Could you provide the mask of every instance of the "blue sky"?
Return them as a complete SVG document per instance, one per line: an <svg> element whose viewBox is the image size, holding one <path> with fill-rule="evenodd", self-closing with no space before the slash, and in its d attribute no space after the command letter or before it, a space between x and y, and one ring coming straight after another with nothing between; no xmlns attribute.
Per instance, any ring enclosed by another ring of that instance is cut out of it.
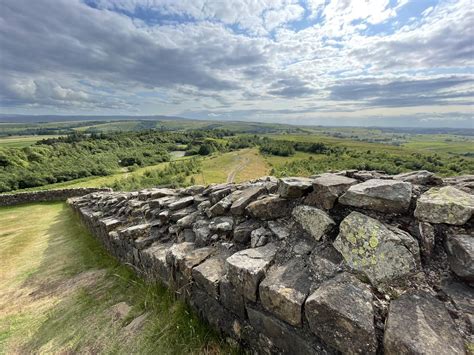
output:
<svg viewBox="0 0 474 355"><path fill-rule="evenodd" d="M0 4L0 112L5 113L46 114L91 114L170 115L205 119L226 120L230 119L301 124L473 127L474 12L471 0L222 0L3 0Z"/></svg>

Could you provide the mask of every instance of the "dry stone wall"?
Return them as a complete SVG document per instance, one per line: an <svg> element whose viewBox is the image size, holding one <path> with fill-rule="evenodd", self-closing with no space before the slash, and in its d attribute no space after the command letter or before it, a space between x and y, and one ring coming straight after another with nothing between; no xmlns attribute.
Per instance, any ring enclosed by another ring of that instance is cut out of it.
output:
<svg viewBox="0 0 474 355"><path fill-rule="evenodd" d="M113 190L106 188L73 188L69 189L60 189L40 191L36 191L16 193L0 194L0 206L10 206L25 203L40 202L63 201L67 200L68 198L86 195L95 192L110 192Z"/></svg>
<svg viewBox="0 0 474 355"><path fill-rule="evenodd" d="M344 171L305 178L282 178L266 177L246 183L197 186L177 190L157 188L127 193L103 192L70 199L69 203L110 252L123 262L131 264L146 277L166 284L185 300L207 321L226 336L259 353L312 354L352 353L363 354L463 354L472 349L472 331L474 308L471 284L474 280L473 245L474 175L443 180L426 171L390 176L379 172L359 171Z"/></svg>

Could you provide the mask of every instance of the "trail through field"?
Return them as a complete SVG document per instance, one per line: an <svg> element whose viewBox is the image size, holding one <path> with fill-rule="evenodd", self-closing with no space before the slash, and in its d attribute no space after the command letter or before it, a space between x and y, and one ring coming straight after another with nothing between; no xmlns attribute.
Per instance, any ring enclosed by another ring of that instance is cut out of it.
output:
<svg viewBox="0 0 474 355"><path fill-rule="evenodd" d="M117 263L80 224L77 218L64 203L47 203L0 208L0 354L61 353L103 353L126 354L134 353L187 354L210 353L215 354L235 352L197 319L183 303L179 302L161 286L147 283L135 276L128 268Z"/></svg>
<svg viewBox="0 0 474 355"><path fill-rule="evenodd" d="M242 158L241 156L237 157L237 159L242 162L241 163L233 168L230 172L227 177L227 183L231 183L234 182L236 174L240 171L244 169L250 162L250 159L246 156Z"/></svg>

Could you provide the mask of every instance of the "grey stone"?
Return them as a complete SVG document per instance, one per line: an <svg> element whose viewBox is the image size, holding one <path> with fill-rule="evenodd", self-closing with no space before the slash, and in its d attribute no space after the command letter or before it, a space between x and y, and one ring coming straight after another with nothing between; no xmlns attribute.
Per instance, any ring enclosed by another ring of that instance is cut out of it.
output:
<svg viewBox="0 0 474 355"><path fill-rule="evenodd" d="M201 220L196 222L193 226L193 232L195 233L196 239L196 244L200 246L206 245L209 240L211 233L209 226L209 221Z"/></svg>
<svg viewBox="0 0 474 355"><path fill-rule="evenodd" d="M461 225L467 222L472 216L474 209L474 196L450 186L438 188L432 188L426 192L418 199L414 216L423 221L434 223L444 223L454 225Z"/></svg>
<svg viewBox="0 0 474 355"><path fill-rule="evenodd" d="M188 206L188 207L182 209L171 211L170 210L169 218L171 221L176 222L181 219L187 216L196 212L196 208L192 206Z"/></svg>
<svg viewBox="0 0 474 355"><path fill-rule="evenodd" d="M280 240L287 239L290 235L290 229L286 224L286 223L278 221L269 221L268 223L268 227L275 236Z"/></svg>
<svg viewBox="0 0 474 355"><path fill-rule="evenodd" d="M281 178L278 183L278 192L280 197L287 198L298 198L304 195L309 192L312 188L312 184L313 180L308 178L296 177L289 177L285 178Z"/></svg>
<svg viewBox="0 0 474 355"><path fill-rule="evenodd" d="M272 234L270 231L263 227L261 227L251 232L251 247L253 248L263 246L268 242Z"/></svg>
<svg viewBox="0 0 474 355"><path fill-rule="evenodd" d="M228 279L225 277L220 280L219 291L219 300L227 309L236 314L239 318L244 319L246 318L245 303L244 297L240 290L236 289Z"/></svg>
<svg viewBox="0 0 474 355"><path fill-rule="evenodd" d="M189 280L191 277L193 268L199 265L205 260L215 253L215 249L210 247L203 247L205 248L194 249L187 252L181 259L181 257L175 258L178 265L178 268L184 276L186 276Z"/></svg>
<svg viewBox="0 0 474 355"><path fill-rule="evenodd" d="M214 204L216 203L228 195L232 192L232 188L231 187L227 187L222 189L214 191L209 194L209 198L212 204Z"/></svg>
<svg viewBox="0 0 474 355"><path fill-rule="evenodd" d="M448 253L448 260L454 273L458 276L469 281L474 281L474 237L467 235L455 235L447 238L446 245L446 249Z"/></svg>
<svg viewBox="0 0 474 355"><path fill-rule="evenodd" d="M267 244L266 246L250 249L243 250L234 254L226 259L227 277L234 287L249 300L256 302L258 286L261 280L270 266L276 253L277 249L276 245L272 244Z"/></svg>
<svg viewBox="0 0 474 355"><path fill-rule="evenodd" d="M209 210L209 215L212 217L219 216L225 214L230 208L232 204L232 200L229 197L230 195L215 203Z"/></svg>
<svg viewBox="0 0 474 355"><path fill-rule="evenodd" d="M272 267L265 278L260 284L259 289L259 293L262 305L265 309L274 314L279 318L294 326L301 326L302 320L302 306L309 292L310 287L309 274L303 262L297 259L289 262L285 265Z"/></svg>
<svg viewBox="0 0 474 355"><path fill-rule="evenodd" d="M177 225L182 228L191 228L194 223L199 216L200 215L199 212L194 212L190 214L189 214L184 217L183 217L177 221Z"/></svg>
<svg viewBox="0 0 474 355"><path fill-rule="evenodd" d="M434 227L430 224L426 222L420 222L418 226L419 226L420 240L420 245L421 253L424 258L429 260L432 255L435 244L436 232Z"/></svg>
<svg viewBox="0 0 474 355"><path fill-rule="evenodd" d="M412 185L406 182L393 180L376 179L372 179L356 185L352 185L339 199L339 203L351 206L376 210L382 212L398 213L407 211L410 204L412 191Z"/></svg>
<svg viewBox="0 0 474 355"><path fill-rule="evenodd" d="M442 303L432 296L423 292L418 292L413 294L406 293L396 300L390 302L389 313L386 322L384 337L384 346L385 354L423 354L442 355L465 354L464 345L462 339L455 329L454 323Z"/></svg>
<svg viewBox="0 0 474 355"><path fill-rule="evenodd" d="M268 196L256 201L251 203L247 206L247 210L252 217L265 220L270 220L288 216L291 211L290 206L288 200L281 198L277 196Z"/></svg>
<svg viewBox="0 0 474 355"><path fill-rule="evenodd" d="M242 243L246 243L250 240L251 234L251 232L259 228L261 224L254 220L246 220L235 227L233 234L233 238L235 242Z"/></svg>
<svg viewBox="0 0 474 355"><path fill-rule="evenodd" d="M254 200L259 196L265 192L265 187L252 187L242 191L241 192L238 197L232 204L230 208L230 212L234 215L243 215L248 204Z"/></svg>
<svg viewBox="0 0 474 355"><path fill-rule="evenodd" d="M358 180L335 174L323 174L323 175L313 180L313 192L310 193L305 200L306 204L318 207L324 209L332 209L338 198L340 196L350 188L350 186L357 184Z"/></svg>
<svg viewBox="0 0 474 355"><path fill-rule="evenodd" d="M201 264L197 266L193 269L192 274L193 278L198 285L202 288L211 296L217 299L219 295L219 284L225 274L225 261L221 258L216 257L208 259Z"/></svg>
<svg viewBox="0 0 474 355"><path fill-rule="evenodd" d="M293 209L292 214L296 221L316 240L320 240L322 236L326 234L335 226L335 222L331 219L327 213L317 208L303 205L299 205Z"/></svg>
<svg viewBox="0 0 474 355"><path fill-rule="evenodd" d="M190 186L184 189L183 193L187 195L196 195L201 193L204 191L206 187L202 185L192 185L194 186Z"/></svg>
<svg viewBox="0 0 474 355"><path fill-rule="evenodd" d="M443 183L442 179L438 177L433 173L426 170L422 170L418 171L414 171L406 173L403 173L393 176L393 180L398 180L420 185L439 185Z"/></svg>
<svg viewBox="0 0 474 355"><path fill-rule="evenodd" d="M222 217L216 217L212 219L209 225L210 230L217 233L228 232L232 231L234 223L233 218L231 217L224 216Z"/></svg>
<svg viewBox="0 0 474 355"><path fill-rule="evenodd" d="M453 281L452 279L448 281L444 281L442 285L442 290L449 296L456 306L459 309L467 315L471 320L474 315L474 288L462 282Z"/></svg>
<svg viewBox="0 0 474 355"><path fill-rule="evenodd" d="M167 250L166 255L166 260L167 264L175 268L178 268L180 263L182 263L186 255L193 250L195 247L194 243L184 242L183 243L179 243L171 245Z"/></svg>
<svg viewBox="0 0 474 355"><path fill-rule="evenodd" d="M393 280L401 278L415 271L419 262L419 250L417 241L407 233L399 229L385 225L377 220L357 212L353 212L341 222L339 234L333 245L342 255L345 261L350 268L364 274L374 286L380 286L389 283Z"/></svg>
<svg viewBox="0 0 474 355"><path fill-rule="evenodd" d="M182 209L189 206L193 204L194 198L195 197L189 196L180 199L169 204L168 207L171 211Z"/></svg>
<svg viewBox="0 0 474 355"><path fill-rule="evenodd" d="M374 323L374 313L372 303L372 295L368 286L362 283L350 274L344 273L324 283L312 294L307 299L305 305L305 314L312 331L327 343L344 353L357 354L375 354L377 346Z"/></svg>
<svg viewBox="0 0 474 355"><path fill-rule="evenodd" d="M142 256L141 260L145 267L144 266L145 273L148 278L156 280L168 285L171 276L170 269L166 261L166 255L170 246L169 244L156 244L146 249L141 252Z"/></svg>
<svg viewBox="0 0 474 355"><path fill-rule="evenodd" d="M270 340L265 347L260 342L259 346L261 353L272 354L289 354L307 355L322 354L326 353L320 344L311 345L311 340L295 333L289 326L273 317L268 316L256 309L249 306L247 308L250 323L258 332L262 332L265 337Z"/></svg>

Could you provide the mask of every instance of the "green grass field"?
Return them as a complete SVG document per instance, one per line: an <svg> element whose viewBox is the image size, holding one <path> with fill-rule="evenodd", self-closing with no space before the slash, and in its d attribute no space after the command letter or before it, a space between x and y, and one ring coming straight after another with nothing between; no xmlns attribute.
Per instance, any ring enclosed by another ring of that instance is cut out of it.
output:
<svg viewBox="0 0 474 355"><path fill-rule="evenodd" d="M225 354L237 352L224 343L181 302L176 300L161 286L147 283L135 276L131 270L115 261L84 228L69 208L62 202L25 205L0 209L0 354L54 353L58 354L87 353L132 354ZM144 323L137 322L138 317L146 314Z"/></svg>
<svg viewBox="0 0 474 355"><path fill-rule="evenodd" d="M9 148L20 148L32 145L38 141L43 139L54 138L59 137L56 135L40 135L36 136L16 136L0 137L0 147Z"/></svg>

